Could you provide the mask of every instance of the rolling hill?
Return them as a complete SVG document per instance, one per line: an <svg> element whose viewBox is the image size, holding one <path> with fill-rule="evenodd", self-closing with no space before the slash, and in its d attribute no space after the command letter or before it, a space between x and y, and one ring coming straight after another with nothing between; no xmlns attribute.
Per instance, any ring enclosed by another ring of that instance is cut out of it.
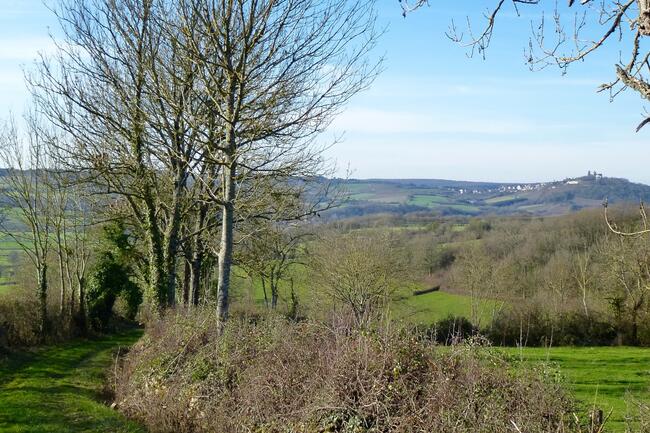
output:
<svg viewBox="0 0 650 433"><path fill-rule="evenodd" d="M611 204L650 202L650 186L632 182L621 178L605 177L600 174L589 174L587 176L565 179L561 181L534 183L510 183L476 182L430 179L350 179L337 181L346 198L342 206L329 212L329 217L340 218L380 213L393 213L404 214L414 212L431 212L443 215L560 215L586 208L600 207L606 198Z"/></svg>

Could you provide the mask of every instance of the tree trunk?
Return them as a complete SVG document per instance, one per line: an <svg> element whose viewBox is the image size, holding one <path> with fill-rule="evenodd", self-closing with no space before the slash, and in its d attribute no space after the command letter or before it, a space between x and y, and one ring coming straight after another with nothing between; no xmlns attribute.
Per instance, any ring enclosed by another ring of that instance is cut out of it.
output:
<svg viewBox="0 0 650 433"><path fill-rule="evenodd" d="M45 339L45 335L48 330L47 323L48 323L47 312L47 293L48 289L47 278L47 263L43 262L40 266L38 270L38 290L40 313L41 314L40 321L40 329L41 339Z"/></svg>
<svg viewBox="0 0 650 433"><path fill-rule="evenodd" d="M279 282L272 274L271 279L271 307L274 311L276 309L278 301L278 286Z"/></svg>
<svg viewBox="0 0 650 433"><path fill-rule="evenodd" d="M183 284L183 292L182 301L184 306L189 306L190 302L191 291L191 258L186 258L184 261Z"/></svg>
<svg viewBox="0 0 650 433"><path fill-rule="evenodd" d="M203 274L203 264L205 252L205 248L203 244L202 235L204 228L205 221L207 213L207 205L201 205L197 217L195 227L195 235L192 247L191 270L191 301L192 305L196 306L199 304L200 296L201 282Z"/></svg>
<svg viewBox="0 0 650 433"><path fill-rule="evenodd" d="M177 232L170 234L170 239L167 239L167 244L165 251L164 261L165 265L164 274L166 279L165 284L165 290L166 300L165 304L168 308L174 306L176 302L176 287L177 265L178 241Z"/></svg>
<svg viewBox="0 0 650 433"><path fill-rule="evenodd" d="M235 162L231 160L224 168L224 202L222 206L222 226L220 246L218 260L217 316L221 327L228 318L229 300L230 277L232 262L234 235L234 209L235 187L234 181L236 170Z"/></svg>
<svg viewBox="0 0 650 433"><path fill-rule="evenodd" d="M82 276L78 278L79 303L78 320L79 326L83 332L85 331L87 326L86 320L85 287L85 282L86 284L85 278Z"/></svg>
<svg viewBox="0 0 650 433"><path fill-rule="evenodd" d="M69 285L70 289L70 294L69 303L68 307L69 311L68 313L70 317L73 317L75 313L76 299L76 293L73 285Z"/></svg>
<svg viewBox="0 0 650 433"><path fill-rule="evenodd" d="M266 287L266 281L264 277L262 276L260 277L264 298L265 307L268 309L269 308L269 304L268 299Z"/></svg>
<svg viewBox="0 0 650 433"><path fill-rule="evenodd" d="M167 291L167 281L164 274L165 266L165 253L163 249L162 240L155 218L155 210L152 206L148 206L148 213L147 230L149 238L149 296L158 314L162 314L163 310L167 305L168 296Z"/></svg>
<svg viewBox="0 0 650 433"><path fill-rule="evenodd" d="M201 279L202 273L203 251L194 249L193 256L191 266L191 301L192 305L197 306L199 303L200 297Z"/></svg>
<svg viewBox="0 0 650 433"><path fill-rule="evenodd" d="M176 302L176 288L177 266L179 243L179 235L181 223L181 200L185 186L185 174L182 168L182 163L179 161L175 161L174 165L176 165L174 183L174 190L172 199L170 219L165 238L165 272L167 280L166 282L167 306L173 306Z"/></svg>
<svg viewBox="0 0 650 433"><path fill-rule="evenodd" d="M61 244L60 234L57 233L57 241L58 245L57 250L58 261L60 277L60 308L59 312L62 317L65 311L66 301L66 286L64 270L64 254L62 249Z"/></svg>

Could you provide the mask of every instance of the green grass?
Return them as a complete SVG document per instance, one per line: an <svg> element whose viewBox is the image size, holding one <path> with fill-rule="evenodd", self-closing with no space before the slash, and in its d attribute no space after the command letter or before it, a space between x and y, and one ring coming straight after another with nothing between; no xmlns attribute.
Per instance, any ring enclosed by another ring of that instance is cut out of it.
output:
<svg viewBox="0 0 650 433"><path fill-rule="evenodd" d="M469 213L479 213L481 209L478 206L466 204L453 204L449 205L444 205L444 207L452 209L460 212Z"/></svg>
<svg viewBox="0 0 650 433"><path fill-rule="evenodd" d="M61 432L145 432L138 425L125 419L122 415L101 403L106 370L112 363L114 349L132 345L141 335L141 330L134 330L118 335L92 340L77 341L54 347L43 348L33 353L14 354L0 364L0 432L28 432L32 433Z"/></svg>
<svg viewBox="0 0 650 433"><path fill-rule="evenodd" d="M632 397L650 403L650 349L625 347L592 347L586 348L558 347L549 349L541 348L526 348L522 350L512 348L503 350L525 364L532 362L549 362L558 366L561 373L566 379L575 397L583 404L583 409L600 408L606 413L613 412L607 426L610 432L625 432L625 417L628 412L626 397Z"/></svg>
<svg viewBox="0 0 650 433"><path fill-rule="evenodd" d="M549 362L556 366L564 377L574 395L582 404L582 409L586 411L594 405L607 413L612 409L612 415L608 423L608 432L624 432L627 409L626 396L630 396L650 403L650 349L609 347L585 348L561 347L548 350L543 348L526 348L522 350L511 348L502 349L525 367L534 362ZM395 317L414 323L431 324L450 315L472 317L472 306L471 297L439 291L417 296L411 296L412 287L402 289L403 298L393 304L392 310ZM494 310L501 306L498 302L490 300L480 300L478 307L478 316L482 325L487 325ZM308 295L307 288L299 282L305 270L300 266L293 269L296 280L295 290L302 300ZM255 289L255 297L258 302L262 303L261 289L258 285ZM283 285L282 297L288 292Z"/></svg>
<svg viewBox="0 0 650 433"><path fill-rule="evenodd" d="M439 195L414 195L408 200L408 204L426 207L435 207L441 204L451 204L451 200L447 197Z"/></svg>
<svg viewBox="0 0 650 433"><path fill-rule="evenodd" d="M423 324L431 324L447 317L450 315L457 316L472 317L472 301L470 297L462 295L449 293L441 291L439 291L416 296L409 296L394 305L394 311L397 317L416 323ZM500 305L495 301L482 299L477 302L477 316L482 324L486 324L491 317L492 313Z"/></svg>
<svg viewBox="0 0 650 433"><path fill-rule="evenodd" d="M505 202L513 200L517 198L517 196L513 195L508 195L504 196L500 196L489 198L484 200L484 203L489 204L496 204Z"/></svg>
<svg viewBox="0 0 650 433"><path fill-rule="evenodd" d="M468 296L441 291L415 296L411 295L414 291L425 287L417 284L410 284L401 288L397 294L398 299L393 304L392 310L396 318L419 324L431 324L450 315L472 318L472 299ZM290 288L289 277L294 279L294 290L300 302L309 302L312 295L307 282L306 267L300 264L296 264L287 272L286 280L280 282L280 306L286 306L290 295ZM243 277L244 273L239 269L235 269L235 273L238 287L234 290L235 296L248 297L259 305L263 305L264 297L261 282L257 279L251 282L248 278ZM487 324L490 320L494 311L500 307L501 303L491 300L482 299L477 302L477 315L481 325Z"/></svg>

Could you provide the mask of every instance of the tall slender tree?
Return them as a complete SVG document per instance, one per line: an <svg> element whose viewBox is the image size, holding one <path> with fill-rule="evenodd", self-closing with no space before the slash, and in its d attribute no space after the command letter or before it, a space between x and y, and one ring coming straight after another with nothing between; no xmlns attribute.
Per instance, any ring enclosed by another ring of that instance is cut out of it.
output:
<svg viewBox="0 0 650 433"><path fill-rule="evenodd" d="M27 118L27 129L23 135L13 121L0 131L0 163L7 171L4 177L6 199L0 224L0 232L15 241L33 265L36 276L40 315L40 334L43 339L48 329L48 312L47 308L49 289L48 257L51 251L51 238L54 231L56 208L60 203L56 196L56 190L52 186L48 163L47 141L41 133L35 118Z"/></svg>
<svg viewBox="0 0 650 433"><path fill-rule="evenodd" d="M208 125L203 151L206 163L221 166L221 179L216 187L207 189L211 199L221 207L221 236L218 251L218 280L217 313L222 323L228 316L230 278L237 220L242 220L245 198L261 190L276 195L296 195L288 186L293 177L310 178L323 173L322 147L316 146L314 141L351 97L369 85L378 71L378 63L369 63L367 55L373 47L377 37L372 1L349 2L344 0L238 0L228 1L180 0L183 19L178 24L181 29L188 29L184 49L195 60L201 87L201 98L205 103L203 124ZM267 210L267 217L278 218L277 210L272 207ZM280 187L270 191L269 184Z"/></svg>

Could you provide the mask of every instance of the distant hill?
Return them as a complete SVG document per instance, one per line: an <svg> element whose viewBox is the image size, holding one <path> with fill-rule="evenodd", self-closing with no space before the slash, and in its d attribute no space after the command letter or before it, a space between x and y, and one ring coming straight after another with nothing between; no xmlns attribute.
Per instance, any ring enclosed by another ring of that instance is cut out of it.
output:
<svg viewBox="0 0 650 433"><path fill-rule="evenodd" d="M590 174L586 176L566 179L560 181L536 183L507 183L458 181L435 179L393 179L341 180L339 185L345 193L346 199L344 205L329 212L329 216L336 218L381 213L397 213L401 214L424 211L437 213L441 215L560 215L586 208L600 207L606 198L611 204L650 202L650 186L631 182L625 179L605 177L600 174Z"/></svg>

